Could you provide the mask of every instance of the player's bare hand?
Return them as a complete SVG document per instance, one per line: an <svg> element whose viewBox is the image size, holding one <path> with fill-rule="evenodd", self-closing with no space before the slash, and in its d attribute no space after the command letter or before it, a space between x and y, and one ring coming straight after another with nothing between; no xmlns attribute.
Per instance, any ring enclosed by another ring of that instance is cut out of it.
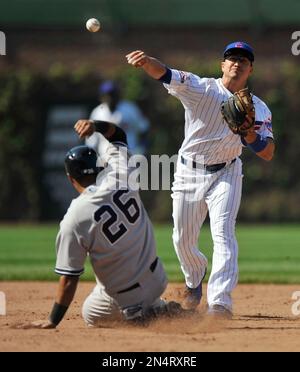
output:
<svg viewBox="0 0 300 372"><path fill-rule="evenodd" d="M48 320L40 320L29 323L27 323L16 326L16 328L21 329L52 329L56 328L56 325L52 323Z"/></svg>
<svg viewBox="0 0 300 372"><path fill-rule="evenodd" d="M75 130L81 139L82 138L92 135L95 131L95 125L93 121L91 120L81 120L77 121L74 127Z"/></svg>
<svg viewBox="0 0 300 372"><path fill-rule="evenodd" d="M135 67L141 67L146 63L149 61L149 57L142 51L140 50L136 50L138 51L134 51L126 55L127 63Z"/></svg>

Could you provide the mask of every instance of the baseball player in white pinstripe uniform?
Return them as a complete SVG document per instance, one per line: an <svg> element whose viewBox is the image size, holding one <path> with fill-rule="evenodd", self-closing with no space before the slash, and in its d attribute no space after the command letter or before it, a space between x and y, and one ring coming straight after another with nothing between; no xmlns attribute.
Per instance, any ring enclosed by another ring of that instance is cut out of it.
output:
<svg viewBox="0 0 300 372"><path fill-rule="evenodd" d="M211 232L213 240L213 262L207 290L208 314L217 316L232 317L232 301L231 294L237 283L238 277L238 247L235 235L235 224L241 198L242 182L242 164L240 157L243 145L248 147L260 157L268 161L272 159L275 147L272 134L271 113L266 104L257 97L253 96L255 111L255 130L250 131L242 138L231 131L223 120L220 109L221 104L236 92L246 87L248 78L253 70L254 53L252 48L244 42L233 42L225 48L221 65L223 75L219 79L200 77L191 73L171 69L156 59L148 56L142 50L133 51L126 56L128 63L136 67L141 67L152 77L163 82L168 92L180 100L185 110L185 137L179 152L178 162L172 191L174 228L173 233L173 243L185 277L186 285L184 303L187 308L195 308L200 302L202 295L202 281L206 273L207 259L198 249L199 232L206 216L209 212Z"/></svg>

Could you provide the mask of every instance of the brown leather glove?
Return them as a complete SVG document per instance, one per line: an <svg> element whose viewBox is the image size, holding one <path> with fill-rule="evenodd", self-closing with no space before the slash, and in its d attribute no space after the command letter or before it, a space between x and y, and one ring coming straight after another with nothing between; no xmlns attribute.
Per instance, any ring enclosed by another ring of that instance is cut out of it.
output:
<svg viewBox="0 0 300 372"><path fill-rule="evenodd" d="M252 98L252 95L249 91L247 87L235 93L232 97L222 103L221 108L221 112L225 121L227 122L228 126L233 133L243 136L246 136L249 130L253 129L255 121L255 110Z"/></svg>

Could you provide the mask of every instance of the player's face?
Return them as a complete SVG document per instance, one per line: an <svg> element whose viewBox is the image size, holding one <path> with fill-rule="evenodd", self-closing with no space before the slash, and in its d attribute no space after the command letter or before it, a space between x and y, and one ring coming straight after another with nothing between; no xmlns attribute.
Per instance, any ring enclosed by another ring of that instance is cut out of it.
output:
<svg viewBox="0 0 300 372"><path fill-rule="evenodd" d="M238 55L234 55L227 57L222 63L222 71L225 76L225 77L233 79L247 80L248 76L249 77L253 70L253 68L250 60L244 56Z"/></svg>

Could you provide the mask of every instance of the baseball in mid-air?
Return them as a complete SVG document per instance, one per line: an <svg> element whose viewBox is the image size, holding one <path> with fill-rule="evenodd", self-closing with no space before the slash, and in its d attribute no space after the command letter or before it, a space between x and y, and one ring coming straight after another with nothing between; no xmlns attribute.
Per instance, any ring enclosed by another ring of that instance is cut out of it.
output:
<svg viewBox="0 0 300 372"><path fill-rule="evenodd" d="M92 32L96 32L99 31L101 26L100 27L100 22L95 18L90 18L86 23L86 27L88 31Z"/></svg>

